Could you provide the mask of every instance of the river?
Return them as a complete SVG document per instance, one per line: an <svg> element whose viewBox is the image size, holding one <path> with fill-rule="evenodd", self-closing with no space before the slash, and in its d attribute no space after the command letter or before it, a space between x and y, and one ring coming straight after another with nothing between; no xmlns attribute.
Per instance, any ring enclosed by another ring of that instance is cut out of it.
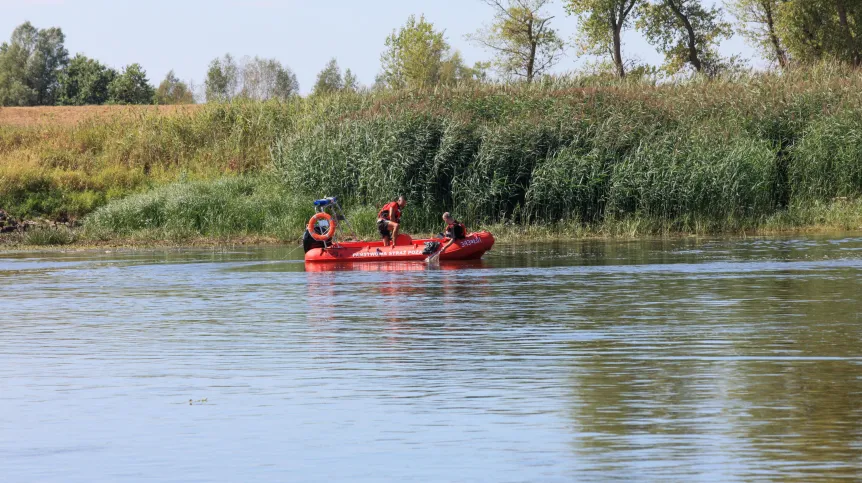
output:
<svg viewBox="0 0 862 483"><path fill-rule="evenodd" d="M756 481L862 478L862 237L841 236L500 245L481 262L439 266L365 263L352 270L308 271L293 247L190 250L116 250L0 253L0 480L5 482L224 481Z"/></svg>

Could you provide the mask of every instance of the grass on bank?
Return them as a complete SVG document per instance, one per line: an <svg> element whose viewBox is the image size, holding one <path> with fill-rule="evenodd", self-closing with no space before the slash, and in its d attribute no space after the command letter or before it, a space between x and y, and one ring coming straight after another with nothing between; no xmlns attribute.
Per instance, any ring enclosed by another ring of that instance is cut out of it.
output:
<svg viewBox="0 0 862 483"><path fill-rule="evenodd" d="M88 217L81 228L73 230L64 227L36 229L22 233L3 236L0 240L7 246L61 246L70 244L104 246L183 244L188 245L225 245L255 243L299 243L304 226L313 211L310 200L289 192L277 178L269 176L227 178L214 181L181 181L128 197L101 208ZM707 220L694 220L683 229L675 222L658 218L633 217L597 223L585 223L572 220L549 223L520 224L509 222L482 224L465 218L470 230L489 229L500 242L579 239L596 237L624 239L640 237L731 234L747 236L795 232L862 231L862 200L839 199L831 202L794 206L776 212L757 223L739 224L732 220L722 224ZM341 224L343 235L355 235L361 239L376 239L376 206L349 206L346 214L351 225ZM418 227L419 216L408 208L403 219L405 231L415 237L427 237L442 229L441 222L429 230Z"/></svg>
<svg viewBox="0 0 862 483"><path fill-rule="evenodd" d="M0 247L41 247L64 246L73 244L85 240L81 235L81 230L72 229L64 226L41 226L24 231L20 231L0 234Z"/></svg>
<svg viewBox="0 0 862 483"><path fill-rule="evenodd" d="M182 242L204 237L224 241L259 238L278 241L300 241L308 219L315 213L311 200L293 193L276 176L262 174L251 176L230 177L211 181L181 181L161 186L145 192L132 195L102 207L86 218L81 234L84 239L94 242L104 242L112 240L134 240L154 242L162 240ZM342 233L350 233L353 226L356 237L367 238L376 236L376 210L372 206L349 207L346 213L349 223L341 226Z"/></svg>

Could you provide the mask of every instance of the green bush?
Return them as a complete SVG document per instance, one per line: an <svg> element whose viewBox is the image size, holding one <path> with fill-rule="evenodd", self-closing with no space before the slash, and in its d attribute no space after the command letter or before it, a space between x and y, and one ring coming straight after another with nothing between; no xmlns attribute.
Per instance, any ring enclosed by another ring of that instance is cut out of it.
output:
<svg viewBox="0 0 862 483"><path fill-rule="evenodd" d="M23 245L42 246L52 246L67 245L75 242L77 237L72 231L67 228L59 227L41 227L27 230L22 237Z"/></svg>
<svg viewBox="0 0 862 483"><path fill-rule="evenodd" d="M313 212L311 203L292 194L280 182L264 176L251 177L234 177L211 181L182 181L166 185L112 202L96 211L85 220L85 228L97 238L106 233L118 236L133 236L140 233L148 233L152 237L164 239L180 239L196 236L222 237L252 235L272 236L283 239L298 239L302 233L302 228Z"/></svg>

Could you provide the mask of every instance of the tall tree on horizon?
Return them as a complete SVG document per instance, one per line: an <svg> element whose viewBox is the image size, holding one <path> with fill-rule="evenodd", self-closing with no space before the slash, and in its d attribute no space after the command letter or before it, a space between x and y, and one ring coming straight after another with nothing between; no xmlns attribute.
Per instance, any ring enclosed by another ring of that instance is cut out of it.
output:
<svg viewBox="0 0 862 483"><path fill-rule="evenodd" d="M338 92L357 92L359 89L359 83L357 78L349 68L345 70L343 75L336 59L332 58L318 74L316 82L312 91L312 95L328 94Z"/></svg>
<svg viewBox="0 0 862 483"><path fill-rule="evenodd" d="M354 92L358 91L360 88L359 81L356 75L355 76L349 67L345 72L343 78L343 88L345 91Z"/></svg>
<svg viewBox="0 0 862 483"><path fill-rule="evenodd" d="M701 0L657 0L643 4L637 25L643 32L650 43L656 46L665 56L664 69L671 74L679 72L688 64L698 73L713 77L726 67L725 61L717 51L717 46L722 39L730 37L732 33L730 24L723 20L723 10L718 7L705 8Z"/></svg>
<svg viewBox="0 0 862 483"><path fill-rule="evenodd" d="M253 100L285 99L299 93L299 85L296 76L288 67L284 66L276 59L264 59L257 56L253 58L245 58L240 68L242 85L240 96Z"/></svg>
<svg viewBox="0 0 862 483"><path fill-rule="evenodd" d="M195 104L194 96L188 84L178 79L172 69L166 75L164 80L160 83L154 94L154 100L156 104L163 105L190 104Z"/></svg>
<svg viewBox="0 0 862 483"><path fill-rule="evenodd" d="M776 29L793 58L804 63L809 63L824 60L837 60L857 66L862 66L862 3L858 0L785 0L780 6Z"/></svg>
<svg viewBox="0 0 862 483"><path fill-rule="evenodd" d="M435 86L439 82L441 65L444 59L448 55L450 48L444 37L444 32L436 31L433 24L427 21L423 15L416 19L415 15L410 15L405 25L391 33L385 40L385 50L381 55L381 63L382 71L378 78L379 82L391 88L418 88Z"/></svg>
<svg viewBox="0 0 862 483"><path fill-rule="evenodd" d="M58 89L56 103L60 105L98 105L106 103L109 98L108 88L110 84L118 75L117 71L81 54L77 54L60 74L58 80Z"/></svg>
<svg viewBox="0 0 862 483"><path fill-rule="evenodd" d="M239 68L233 57L229 54L225 54L223 57L214 59L210 62L208 69L206 78L204 82L205 98L207 102L220 102L228 101L237 95L238 90L239 80Z"/></svg>
<svg viewBox="0 0 862 483"><path fill-rule="evenodd" d="M123 72L114 79L108 86L109 102L115 104L130 104L137 105L154 103L154 90L146 76L146 72L138 63L134 63L124 68Z"/></svg>
<svg viewBox="0 0 862 483"><path fill-rule="evenodd" d="M521 78L529 82L544 74L558 62L564 53L564 43L559 37L555 29L551 28L550 23L553 18L542 11L552 0L482 0L494 9L494 16L491 25L479 30L474 34L466 36L469 40L494 52L494 64L498 72L505 78Z"/></svg>
<svg viewBox="0 0 862 483"><path fill-rule="evenodd" d="M206 78L204 82L204 95L206 102L227 102L238 97L257 100L266 100L274 98L286 98L298 94L299 86L296 76L289 68L283 65L277 59L266 59L258 57L244 57L239 63L230 54L226 54L222 57L214 59L210 62Z"/></svg>
<svg viewBox="0 0 862 483"><path fill-rule="evenodd" d="M338 92L344 89L344 81L336 59L332 58L318 74L312 93L316 95Z"/></svg>
<svg viewBox="0 0 862 483"><path fill-rule="evenodd" d="M580 43L586 53L597 55L609 55L614 63L617 76L621 78L626 76L625 63L622 54L622 32L632 24L632 19L635 8L642 0L568 0L565 7L569 14L577 16L579 20L579 37Z"/></svg>
<svg viewBox="0 0 862 483"><path fill-rule="evenodd" d="M0 105L18 105L22 106L41 105L53 105L56 101L59 74L68 62L68 52L64 46L65 36L60 28L37 29L29 22L25 22L14 29L9 42L0 45Z"/></svg>
<svg viewBox="0 0 862 483"><path fill-rule="evenodd" d="M790 60L786 48L777 31L778 18L781 13L781 5L787 0L733 0L729 5L731 11L739 22L737 29L751 45L758 49L766 58L777 63L783 69L788 67Z"/></svg>

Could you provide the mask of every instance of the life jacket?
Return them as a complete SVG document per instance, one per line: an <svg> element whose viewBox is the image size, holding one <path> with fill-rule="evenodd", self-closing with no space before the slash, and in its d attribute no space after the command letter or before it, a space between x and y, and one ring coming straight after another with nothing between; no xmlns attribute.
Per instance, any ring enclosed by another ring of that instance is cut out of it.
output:
<svg viewBox="0 0 862 483"><path fill-rule="evenodd" d="M388 220L396 223L400 223L401 211L400 207L396 201L385 204L378 214L378 219ZM394 208L394 219L390 220L390 210Z"/></svg>
<svg viewBox="0 0 862 483"><path fill-rule="evenodd" d="M466 238L466 228L464 224L459 222L455 219L454 223L448 224L446 231L446 237L454 239L461 239Z"/></svg>

